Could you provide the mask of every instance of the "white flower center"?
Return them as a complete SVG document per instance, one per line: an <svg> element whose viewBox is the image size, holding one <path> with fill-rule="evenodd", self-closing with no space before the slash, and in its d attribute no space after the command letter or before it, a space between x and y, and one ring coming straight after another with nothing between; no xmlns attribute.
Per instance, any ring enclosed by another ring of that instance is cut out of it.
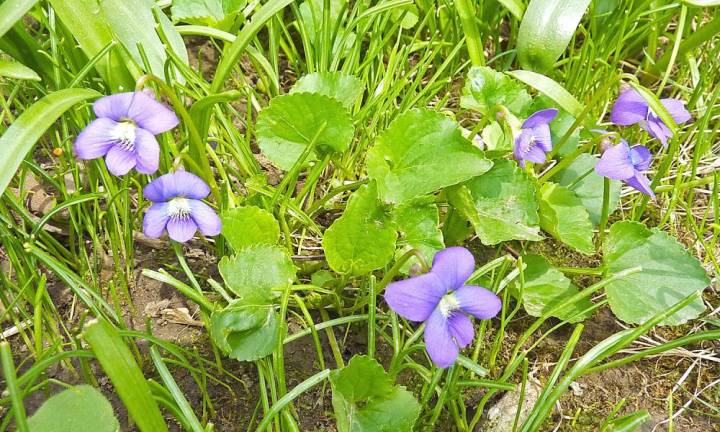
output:
<svg viewBox="0 0 720 432"><path fill-rule="evenodd" d="M453 293L451 293L443 296L440 301L438 307L443 317L447 318L456 310L460 309L460 305L459 302Z"/></svg>
<svg viewBox="0 0 720 432"><path fill-rule="evenodd" d="M135 147L136 131L136 127L133 122L125 121L121 121L114 127L111 133L113 139L118 142L121 147L128 151L134 151Z"/></svg>
<svg viewBox="0 0 720 432"><path fill-rule="evenodd" d="M188 217L191 213L190 202L187 198L183 197L178 197L171 199L168 203L167 215L172 219L184 219Z"/></svg>

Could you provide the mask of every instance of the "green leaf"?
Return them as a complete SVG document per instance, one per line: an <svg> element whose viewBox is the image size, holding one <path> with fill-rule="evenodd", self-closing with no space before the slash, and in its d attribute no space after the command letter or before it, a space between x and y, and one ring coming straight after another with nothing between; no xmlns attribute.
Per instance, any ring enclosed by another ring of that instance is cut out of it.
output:
<svg viewBox="0 0 720 432"><path fill-rule="evenodd" d="M559 83L544 75L530 71L516 70L507 73L510 75L528 85L534 88L552 100L571 115L575 117L579 117L583 110L583 105Z"/></svg>
<svg viewBox="0 0 720 432"><path fill-rule="evenodd" d="M333 371L330 375L330 380L333 393L332 401L337 421L338 432L410 432L420 412L420 406L412 394L402 387L393 385L393 381L378 362L368 356L354 356L344 369Z"/></svg>
<svg viewBox="0 0 720 432"><path fill-rule="evenodd" d="M118 420L115 416L111 405L101 392L89 385L77 385L69 388L49 398L28 420L28 425L33 432L118 432L120 428Z"/></svg>
<svg viewBox="0 0 720 432"><path fill-rule="evenodd" d="M221 0L173 0L171 10L173 20L191 22L195 20L214 22L221 21L225 16L225 14Z"/></svg>
<svg viewBox="0 0 720 432"><path fill-rule="evenodd" d="M402 203L445 187L454 185L488 171L493 163L484 157L484 153L463 137L457 124L439 113L428 110L414 109L399 116L380 136L374 147L369 151L367 163L369 178L377 180L379 195L384 201L391 203Z"/></svg>
<svg viewBox="0 0 720 432"><path fill-rule="evenodd" d="M703 7L707 7L720 6L720 0L682 0L682 2L691 6Z"/></svg>
<svg viewBox="0 0 720 432"><path fill-rule="evenodd" d="M540 226L552 236L582 253L587 254L593 254L595 250L593 243L593 227L588 213L579 197L573 191L554 183L548 182L542 185L540 192Z"/></svg>
<svg viewBox="0 0 720 432"><path fill-rule="evenodd" d="M529 315L539 317L545 312L566 300L579 292L577 287L560 271L550 266L542 256L531 254L523 257L523 262L526 266L524 270L524 289L522 293L523 306ZM578 322L587 318L587 313L581 314L593 305L589 300L585 298L559 311L553 316L571 322ZM516 295L520 289L520 283L516 282Z"/></svg>
<svg viewBox="0 0 720 432"><path fill-rule="evenodd" d="M8 61L0 60L0 77L4 77L14 79L40 81L41 78L35 71L20 63Z"/></svg>
<svg viewBox="0 0 720 432"><path fill-rule="evenodd" d="M599 157L589 154L581 154L567 167L551 178L560 185L568 188L576 194L588 212L591 222L596 226L599 222L601 217L604 189L604 179L595 172L594 169ZM612 179L610 186L609 214L612 214L619 204L620 199L621 183Z"/></svg>
<svg viewBox="0 0 720 432"><path fill-rule="evenodd" d="M236 252L246 247L263 244L276 244L279 238L280 232L279 224L273 215L265 210L252 206L248 206L228 210L221 215L222 223L222 233Z"/></svg>
<svg viewBox="0 0 720 432"><path fill-rule="evenodd" d="M303 21L304 28L308 35L312 43L319 37L318 33L322 28L324 5L325 0L309 0L302 3L299 7L300 15ZM348 1L344 0L330 0L330 9L329 14L332 25L337 22L343 9Z"/></svg>
<svg viewBox="0 0 720 432"><path fill-rule="evenodd" d="M93 58L97 55L107 46L116 40L103 15L101 8L96 0L50 0L53 9L62 22L77 41L81 49L89 59ZM131 91L134 86L134 79L127 65L128 61L127 57L121 49L115 49L99 60L95 67L100 76L116 91Z"/></svg>
<svg viewBox="0 0 720 432"><path fill-rule="evenodd" d="M211 316L211 322L210 335L219 348L231 358L241 361L253 361L271 354L277 344L279 332L279 325L273 305L269 299L249 298L236 300L223 309L214 311Z"/></svg>
<svg viewBox="0 0 720 432"><path fill-rule="evenodd" d="M339 100L348 110L352 107L362 93L364 88L363 82L357 77L339 72L316 72L304 76L299 79L291 89L290 93L318 93Z"/></svg>
<svg viewBox="0 0 720 432"><path fill-rule="evenodd" d="M103 320L92 320L84 328L84 338L90 345L105 374L109 377L117 393L141 432L166 432L168 429L161 412L154 398L147 381L129 349L115 328Z"/></svg>
<svg viewBox="0 0 720 432"><path fill-rule="evenodd" d="M223 257L219 263L218 268L228 288L242 299L253 298L271 298L271 289L286 287L293 282L296 276L296 270L291 259L283 248L267 245L247 246L231 257Z"/></svg>
<svg viewBox="0 0 720 432"><path fill-rule="evenodd" d="M324 95L312 93L294 93L273 98L268 106L260 112L256 125L258 144L263 152L276 166L289 171L302 155L308 145L313 144L314 146L305 162L315 159L314 154L320 155L333 152L342 153L350 146L354 131L350 115L339 101Z"/></svg>
<svg viewBox="0 0 720 432"><path fill-rule="evenodd" d="M373 182L360 188L350 196L344 213L325 232L322 242L328 264L336 272L358 276L383 267L391 261L394 255L397 233L389 218L379 204L376 184Z"/></svg>
<svg viewBox="0 0 720 432"><path fill-rule="evenodd" d="M17 22L36 4L38 0L4 0L4 2L0 4L0 38L6 34L13 26Z"/></svg>
<svg viewBox="0 0 720 432"><path fill-rule="evenodd" d="M484 67L471 67L463 91L461 102L461 107L475 110L490 118L494 118L498 105L504 106L512 113L517 116L525 116L532 100L524 86L508 75L483 66Z"/></svg>
<svg viewBox="0 0 720 432"><path fill-rule="evenodd" d="M169 47L162 43L155 29L157 27L152 9L157 7L153 0L101 0L99 3L104 17L111 30L140 67L144 70L144 63L138 47L142 47L150 67L149 71L162 79L166 77L165 64L168 58L165 50L172 49L175 54L185 65L189 65L187 50L180 35L163 12L158 13L158 18L170 45ZM178 76L176 80L182 82L182 77ZM97 10L96 6L90 10Z"/></svg>
<svg viewBox="0 0 720 432"><path fill-rule="evenodd" d="M415 248L422 253L427 263L430 264L436 252L444 248L443 235L439 227L439 212L437 206L431 202L408 203L393 210L392 218L400 235L397 245L396 258ZM412 266L418 262L417 258L411 257L400 270L407 274Z"/></svg>
<svg viewBox="0 0 720 432"><path fill-rule="evenodd" d="M449 192L450 202L470 221L483 244L491 245L510 240L541 240L544 238L539 233L538 203L536 197L535 185L526 172L518 168L515 162L507 160L497 160L491 170L465 183L460 187Z"/></svg>
<svg viewBox="0 0 720 432"><path fill-rule="evenodd" d="M531 0L525 12L519 29L517 45L518 58L523 69L532 70L542 73L551 69L566 49L577 27L591 0Z"/></svg>
<svg viewBox="0 0 720 432"><path fill-rule="evenodd" d="M23 160L43 134L64 112L76 104L86 100L101 96L98 92L88 89L80 89L74 88L56 91L45 96L23 112L10 126L0 138L0 147L4 156L0 160L0 195L5 190Z"/></svg>
<svg viewBox="0 0 720 432"><path fill-rule="evenodd" d="M521 20L523 16L525 11L525 7L524 3L520 0L498 0L499 3L506 7L509 11L516 19Z"/></svg>
<svg viewBox="0 0 720 432"><path fill-rule="evenodd" d="M609 423L606 430L609 432L637 432L641 426L651 419L651 416L647 410L642 410L640 411L631 413L618 418Z"/></svg>
<svg viewBox="0 0 720 432"><path fill-rule="evenodd" d="M694 292L704 290L710 282L705 271L699 262L686 251L684 247L666 233L657 229L650 230L640 223L627 221L614 223L610 229L609 234L603 245L603 258L607 273L611 275L641 265L642 271L613 282L606 287L607 298L611 308L617 317L626 322L634 324L641 323L666 310L676 303ZM705 309L704 303L699 299L666 320L662 325L677 325L699 316Z"/></svg>

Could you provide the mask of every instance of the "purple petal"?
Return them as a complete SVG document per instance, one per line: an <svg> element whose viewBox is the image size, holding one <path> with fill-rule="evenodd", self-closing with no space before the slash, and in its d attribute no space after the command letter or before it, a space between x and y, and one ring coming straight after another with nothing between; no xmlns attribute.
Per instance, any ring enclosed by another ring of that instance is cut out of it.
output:
<svg viewBox="0 0 720 432"><path fill-rule="evenodd" d="M479 319L489 319L495 317L502 307L502 303L499 297L491 291L479 286L464 286L453 293L458 302L462 311L472 315Z"/></svg>
<svg viewBox="0 0 720 432"><path fill-rule="evenodd" d="M640 145L636 145L631 147L629 155L630 155L631 162L634 166L634 169L638 171L643 171L647 170L650 166L652 159L652 155L650 151L647 147Z"/></svg>
<svg viewBox="0 0 720 432"><path fill-rule="evenodd" d="M121 145L114 145L109 151L105 159L108 171L114 175L119 176L127 174L132 168L136 166L137 160L135 152L126 150Z"/></svg>
<svg viewBox="0 0 720 432"><path fill-rule="evenodd" d="M127 92L110 95L100 98L94 103L93 108L95 113L98 118L108 118L117 122L129 118L128 112L135 94L134 92Z"/></svg>
<svg viewBox="0 0 720 432"><path fill-rule="evenodd" d="M194 235L197 229L197 226L192 218L187 217L185 218L171 218L167 224L168 233L170 238L180 243L184 243L190 240Z"/></svg>
<svg viewBox="0 0 720 432"><path fill-rule="evenodd" d="M200 200L208 196L210 192L209 186L199 177L189 172L180 170L173 173L166 174L156 179L146 186L143 191L144 198L154 202L163 202L175 197L182 196L187 198Z"/></svg>
<svg viewBox="0 0 720 432"><path fill-rule="evenodd" d="M474 329L471 321L464 313L457 312L448 317L448 324L451 335L454 337L455 341L460 349L467 347L472 341L474 337Z"/></svg>
<svg viewBox="0 0 720 432"><path fill-rule="evenodd" d="M645 120L648 114L648 104L636 90L632 89L628 89L620 94L613 107L611 113L611 121L618 125L630 125L638 123Z"/></svg>
<svg viewBox="0 0 720 432"><path fill-rule="evenodd" d="M391 283L387 287L384 296L387 303L398 314L409 320L419 322L427 320L438 304L441 298L446 292L444 286L435 274L431 273L427 273L419 276Z"/></svg>
<svg viewBox="0 0 720 432"><path fill-rule="evenodd" d="M115 144L112 132L117 124L115 121L105 118L100 118L93 121L85 127L78 136L74 144L73 149L76 156L80 159L88 160L98 158L104 156Z"/></svg>
<svg viewBox="0 0 720 432"><path fill-rule="evenodd" d="M151 133L143 129L137 128L136 130L135 149L137 160L136 168L138 172L145 174L152 174L156 172L159 166L160 148L155 136Z"/></svg>
<svg viewBox="0 0 720 432"><path fill-rule="evenodd" d="M647 121L641 123L641 126L653 137L657 139L661 142L664 147L667 147L667 142L669 138L673 136L673 134L670 130L662 121L662 120L652 115Z"/></svg>
<svg viewBox="0 0 720 432"><path fill-rule="evenodd" d="M456 360L459 353L459 348L453 337L446 318L441 314L439 310L435 310L430 316L427 322L424 334L424 339L427 351L431 359L438 367L443 368L451 366Z"/></svg>
<svg viewBox="0 0 720 432"><path fill-rule="evenodd" d="M634 176L625 180L628 185L644 194L649 196L653 199L657 198L651 188L651 183L647 176L641 173L637 172Z"/></svg>
<svg viewBox="0 0 720 432"><path fill-rule="evenodd" d="M620 144L614 146L606 150L602 155L595 167L595 171L600 175L611 179L622 180L632 177L636 173L630 157L630 149L627 143L623 140Z"/></svg>
<svg viewBox="0 0 720 432"><path fill-rule="evenodd" d="M541 164L546 162L546 154L543 150L539 145L535 144L535 145L531 146L529 150L525 155L524 159L531 162L535 163L539 163Z"/></svg>
<svg viewBox="0 0 720 432"><path fill-rule="evenodd" d="M471 275L473 273L475 266L474 258L470 251L462 247L449 247L437 253L434 257L432 265L431 273L436 275L440 280L445 291L454 290L460 288Z"/></svg>
<svg viewBox="0 0 720 432"><path fill-rule="evenodd" d="M208 237L219 235L221 231L221 221L216 212L207 204L199 200L189 200L189 203L191 212L190 214L193 220L202 234Z"/></svg>
<svg viewBox="0 0 720 432"><path fill-rule="evenodd" d="M530 149L533 143L532 131L525 129L521 131L520 135L515 138L514 145L514 149L513 154L515 159L524 167L524 163L525 157Z"/></svg>
<svg viewBox="0 0 720 432"><path fill-rule="evenodd" d="M551 108L538 111L534 113L529 117L525 121L522 125L522 129L530 129L549 124L558 114L558 110L554 108Z"/></svg>
<svg viewBox="0 0 720 432"><path fill-rule="evenodd" d="M143 221L143 231L145 235L150 238L159 238L164 232L169 219L167 210L168 204L166 203L154 203L146 212Z"/></svg>
<svg viewBox="0 0 720 432"><path fill-rule="evenodd" d="M688 121L692 118L691 115L685 107L684 101L677 99L669 98L665 98L660 101L672 117L676 123L680 124L684 123Z"/></svg>
<svg viewBox="0 0 720 432"><path fill-rule="evenodd" d="M548 125L542 125L532 129L532 131L535 141L535 145L541 149L545 152L549 152L552 151L552 142L551 131Z"/></svg>
<svg viewBox="0 0 720 432"><path fill-rule="evenodd" d="M160 134L173 128L178 125L179 121L177 117L173 111L150 96L142 92L136 92L129 108L128 115L139 127L148 131L154 135Z"/></svg>

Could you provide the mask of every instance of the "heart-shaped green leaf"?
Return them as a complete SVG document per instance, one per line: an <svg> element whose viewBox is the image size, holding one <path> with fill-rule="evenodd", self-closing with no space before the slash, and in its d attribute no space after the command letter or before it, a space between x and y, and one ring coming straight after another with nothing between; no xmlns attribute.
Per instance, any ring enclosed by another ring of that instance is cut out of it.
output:
<svg viewBox="0 0 720 432"><path fill-rule="evenodd" d="M516 116L524 117L532 101L524 85L504 73L496 71L488 67L472 67L469 72L463 91L461 102L462 107L475 110L490 118L494 118L499 106L503 106Z"/></svg>
<svg viewBox="0 0 720 432"><path fill-rule="evenodd" d="M413 202L394 209L392 218L400 235L397 245L396 257L400 257L411 249L416 249L422 253L427 263L431 262L436 252L444 248L443 235L439 227L439 212L437 206L429 200L423 200L419 202ZM400 270L407 273L412 266L418 262L417 258L411 257Z"/></svg>
<svg viewBox="0 0 720 432"><path fill-rule="evenodd" d="M628 221L614 223L610 229L609 234L603 245L603 258L607 273L611 275L638 266L642 267L642 271L625 277L613 282L606 287L607 297L611 308L617 317L626 322L633 324L639 324L668 309L673 305L694 292L704 290L710 282L705 271L698 261L687 252L684 247L666 233L657 229L650 230L640 223ZM704 303L699 299L661 323L667 325L678 325L695 318L705 310Z"/></svg>
<svg viewBox="0 0 720 432"><path fill-rule="evenodd" d="M252 361L269 355L276 346L279 332L279 324L270 299L252 298L246 298L234 301L223 309L214 311L211 316L211 324L210 333L212 338L219 348L231 358L241 361Z"/></svg>
<svg viewBox="0 0 720 432"><path fill-rule="evenodd" d="M402 387L394 385L391 378L377 361L367 356L357 356L352 358L346 367L340 370L333 371L330 375L330 380L333 393L332 401L337 421L338 432L378 432L382 431L405 432L410 432L420 412L420 406L412 394Z"/></svg>
<svg viewBox="0 0 720 432"><path fill-rule="evenodd" d="M382 133L374 147L369 151L367 164L369 177L377 181L379 195L384 201L392 203L402 203L412 199L461 182L488 171L493 163L484 157L484 153L463 137L457 124L440 113L428 110L415 109L401 115Z"/></svg>
<svg viewBox="0 0 720 432"><path fill-rule="evenodd" d="M361 275L383 267L391 261L394 255L397 233L390 219L385 213L378 200L376 183L363 186L351 195L344 213L326 231L323 238L323 246L329 266L338 273L344 273L354 275Z"/></svg>
<svg viewBox="0 0 720 432"><path fill-rule="evenodd" d="M69 388L49 398L28 420L28 425L33 432L118 432L120 428L119 422L115 416L111 404L100 391L89 385L77 385Z"/></svg>
<svg viewBox="0 0 720 432"><path fill-rule="evenodd" d="M290 258L282 247L266 245L257 245L243 248L235 256L222 258L217 266L228 288L242 299L258 297L263 298L271 298L271 289L284 287L292 283L296 276L296 270Z"/></svg>
<svg viewBox="0 0 720 432"><path fill-rule="evenodd" d="M285 170L291 169L309 145L313 146L304 162L312 161L316 156L334 152L343 153L349 146L353 136L353 125L349 114L341 102L324 95L313 93L294 93L276 97L271 100L269 106L262 110L257 118L256 131L260 150L276 165Z"/></svg>
<svg viewBox="0 0 720 432"><path fill-rule="evenodd" d="M510 240L539 240L543 238L539 233L538 205L534 183L524 171L519 169L514 161L497 160L491 170L450 191L448 195L452 204L471 222L483 244L491 245Z"/></svg>
<svg viewBox="0 0 720 432"><path fill-rule="evenodd" d="M545 312L566 300L579 292L576 286L560 271L550 266L542 256L531 254L523 257L523 262L526 266L523 273L524 281L524 289L522 293L523 306L530 316L541 317ZM592 302L585 298L557 312L554 316L570 322L576 322L581 321L587 317L587 313L582 313L592 306ZM516 294L519 294L520 284L516 283Z"/></svg>
<svg viewBox="0 0 720 432"><path fill-rule="evenodd" d="M316 72L301 77L295 84L289 93L300 93L304 92L311 93L319 93L338 100L349 110L354 104L363 91L364 85L360 79L352 75L345 74L340 72L326 72L322 73Z"/></svg>
<svg viewBox="0 0 720 432"><path fill-rule="evenodd" d="M252 206L240 207L226 211L221 215L222 223L222 233L235 251L239 251L244 248L250 246L264 244L276 244L279 238L280 232L279 224L273 215L265 210Z"/></svg>
<svg viewBox="0 0 720 432"><path fill-rule="evenodd" d="M525 12L519 29L517 46L519 62L524 69L532 70L542 73L551 69L556 61L566 49L577 27L591 0L531 0Z"/></svg>
<svg viewBox="0 0 720 432"><path fill-rule="evenodd" d="M571 190L554 183L548 182L541 187L540 194L540 227L554 237L582 253L591 255L595 251L593 243L593 227L587 211L579 197Z"/></svg>

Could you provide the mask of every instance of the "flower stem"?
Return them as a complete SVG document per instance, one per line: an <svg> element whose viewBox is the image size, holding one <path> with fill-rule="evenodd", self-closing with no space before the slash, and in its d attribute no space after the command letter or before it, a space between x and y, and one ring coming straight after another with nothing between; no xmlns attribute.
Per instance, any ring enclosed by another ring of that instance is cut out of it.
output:
<svg viewBox="0 0 720 432"><path fill-rule="evenodd" d="M455 0L455 5L462 24L468 49L468 53L473 66L485 66L485 61L482 43L480 39L480 35L475 20L475 9L473 4L468 0Z"/></svg>
<svg viewBox="0 0 720 432"><path fill-rule="evenodd" d="M601 216L598 229L599 230L598 241L598 245L602 246L605 235L609 214L609 207L610 185L610 179L605 176L603 187L603 198Z"/></svg>

